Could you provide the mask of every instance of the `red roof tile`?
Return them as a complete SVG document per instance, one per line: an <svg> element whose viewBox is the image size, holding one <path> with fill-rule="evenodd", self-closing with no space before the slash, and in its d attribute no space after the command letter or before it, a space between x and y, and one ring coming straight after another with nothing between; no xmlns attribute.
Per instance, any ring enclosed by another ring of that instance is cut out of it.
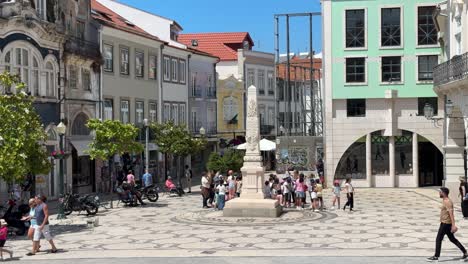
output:
<svg viewBox="0 0 468 264"><path fill-rule="evenodd" d="M159 40L159 38L150 34L132 23L123 17L119 15L110 9L95 0L91 0L91 7L93 11L92 14L93 18L102 24L110 27L130 33L138 35L155 40Z"/></svg>
<svg viewBox="0 0 468 264"><path fill-rule="evenodd" d="M242 47L244 41L249 41L250 47L254 46L253 40L251 38L248 32L232 32L230 33L205 33L183 34L179 35L178 41L194 49L209 53L220 58L221 61L237 60L237 49ZM192 46L192 40L198 40L198 46Z"/></svg>

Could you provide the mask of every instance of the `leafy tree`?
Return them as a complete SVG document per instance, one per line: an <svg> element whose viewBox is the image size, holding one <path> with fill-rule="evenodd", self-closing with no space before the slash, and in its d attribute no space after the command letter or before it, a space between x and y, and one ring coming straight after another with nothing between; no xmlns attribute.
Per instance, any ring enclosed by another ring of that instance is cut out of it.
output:
<svg viewBox="0 0 468 264"><path fill-rule="evenodd" d="M25 87L24 83L20 83L19 77L6 72L0 74L0 87L15 87L15 93L10 94L0 95L0 119L2 123L0 127L0 135L3 140L0 143L0 178L9 183L20 180L29 173L36 174L44 174L49 172L51 168L51 164L48 160L49 154L43 146L47 136L44 130L40 118L33 107L34 97L27 95L24 91Z"/></svg>
<svg viewBox="0 0 468 264"><path fill-rule="evenodd" d="M236 172L240 171L243 165L243 161L244 155L242 151L232 150L228 150L222 156L218 153L214 152L210 154L209 160L207 166L209 170L218 171L225 174L228 170L232 170Z"/></svg>
<svg viewBox="0 0 468 264"><path fill-rule="evenodd" d="M91 159L110 160L109 173L112 173L114 163L111 158L116 154L121 155L125 153L135 153L143 151L143 146L135 140L138 134L138 128L137 128L131 124L124 124L116 120L109 120L103 121L95 119L92 119L88 121L87 125L90 130L94 131L95 136L89 146L89 152Z"/></svg>
<svg viewBox="0 0 468 264"><path fill-rule="evenodd" d="M156 123L151 125L151 128L154 133L155 137L155 142L158 147L160 152L173 157L177 162L177 177L180 186L180 178L181 170L183 166L180 166L180 159L192 154L196 154L200 152L205 148L206 144L206 140L202 138L193 138L191 134L187 130L186 126L177 125L172 122L165 123L159 124Z"/></svg>
<svg viewBox="0 0 468 264"><path fill-rule="evenodd" d="M137 128L131 124L124 124L116 120L109 120L103 121L95 119L92 119L88 121L87 125L90 130L94 131L95 136L89 147L90 147L89 152L91 159L97 159L108 160L116 154L121 155L125 153L137 153L143 151L143 146L135 140L138 134L138 128Z"/></svg>

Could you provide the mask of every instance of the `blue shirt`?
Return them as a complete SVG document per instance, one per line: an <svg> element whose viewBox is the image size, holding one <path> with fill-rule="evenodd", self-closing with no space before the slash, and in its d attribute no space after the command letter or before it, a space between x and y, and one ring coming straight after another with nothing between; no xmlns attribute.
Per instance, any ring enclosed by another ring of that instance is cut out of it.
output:
<svg viewBox="0 0 468 264"><path fill-rule="evenodd" d="M142 178L143 182L145 187L147 187L151 185L152 185L152 175L149 173L145 173Z"/></svg>

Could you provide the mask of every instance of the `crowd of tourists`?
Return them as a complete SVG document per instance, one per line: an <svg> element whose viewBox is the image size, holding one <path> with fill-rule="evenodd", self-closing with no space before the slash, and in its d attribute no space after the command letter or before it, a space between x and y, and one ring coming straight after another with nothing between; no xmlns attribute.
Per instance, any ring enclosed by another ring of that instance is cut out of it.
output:
<svg viewBox="0 0 468 264"><path fill-rule="evenodd" d="M285 208L295 208L298 210L303 210L307 208L314 211L319 212L326 209L323 194L324 189L321 177L316 177L312 174L306 177L305 175L296 170L292 174L287 172L281 177L274 174L269 174L269 179L264 182L263 193L265 199L274 199ZM202 204L203 208L213 208L216 210L223 210L226 201L240 197L242 193L242 177L231 170L229 170L226 176L219 173L209 172L203 172L201 182L201 192L203 200ZM351 179L347 178L343 184L340 180L335 180L332 187L332 210L336 209L341 209L341 192L346 193L347 201L343 208L344 211L349 205L350 212L354 209L354 188L351 183ZM310 206L307 207L307 202L309 196Z"/></svg>

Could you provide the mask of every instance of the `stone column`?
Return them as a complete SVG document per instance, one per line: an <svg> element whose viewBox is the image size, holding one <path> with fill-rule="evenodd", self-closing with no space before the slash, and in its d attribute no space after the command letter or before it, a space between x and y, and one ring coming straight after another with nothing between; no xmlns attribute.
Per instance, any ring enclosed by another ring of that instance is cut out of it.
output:
<svg viewBox="0 0 468 264"><path fill-rule="evenodd" d="M276 217L280 216L282 212L282 208L277 200L267 199L263 199L263 191L264 169L262 165L262 158L260 152L260 127L257 100L257 88L251 85L248 90L246 113L247 118L246 123L246 154L244 158L244 163L242 168L243 182L241 197L228 201L223 211L223 216L228 217Z"/></svg>
<svg viewBox="0 0 468 264"><path fill-rule="evenodd" d="M372 155L371 148L372 144L371 139L371 134L367 134L366 137L366 175L367 183L368 187L373 187L372 172Z"/></svg>
<svg viewBox="0 0 468 264"><path fill-rule="evenodd" d="M389 169L390 183L390 187L396 187L396 182L395 163L395 138L394 136L390 136L389 139Z"/></svg>
<svg viewBox="0 0 468 264"><path fill-rule="evenodd" d="M417 133L413 133L412 144L412 162L413 176L415 187L419 187L419 158L418 139L418 135Z"/></svg>

